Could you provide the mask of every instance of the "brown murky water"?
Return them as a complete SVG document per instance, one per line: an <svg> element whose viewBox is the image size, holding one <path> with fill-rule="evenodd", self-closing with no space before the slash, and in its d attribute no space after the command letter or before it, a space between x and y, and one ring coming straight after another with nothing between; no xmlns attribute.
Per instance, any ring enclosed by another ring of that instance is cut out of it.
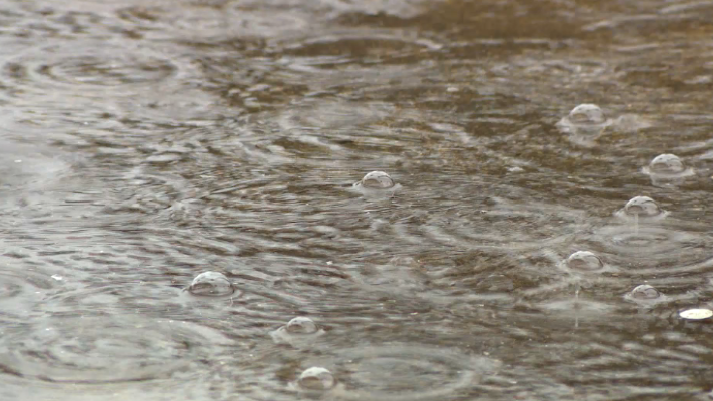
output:
<svg viewBox="0 0 713 401"><path fill-rule="evenodd" d="M713 181L713 1L576 1L230 0L6 0L0 6L0 400L292 400L297 399L402 400L707 400L713 387L713 322L683 320L678 313L687 308L713 308L713 213L708 207ZM382 188L354 184L372 170L388 172L397 185L380 176ZM209 270L216 273L187 290L196 276Z"/></svg>

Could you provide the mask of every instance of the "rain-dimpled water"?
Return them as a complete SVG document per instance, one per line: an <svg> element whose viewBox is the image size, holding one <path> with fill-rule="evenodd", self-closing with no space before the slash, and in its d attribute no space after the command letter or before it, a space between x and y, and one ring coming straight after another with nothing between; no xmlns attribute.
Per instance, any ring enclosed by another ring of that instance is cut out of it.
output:
<svg viewBox="0 0 713 401"><path fill-rule="evenodd" d="M430 401L510 400L713 400L713 212L709 209L713 176L713 1L436 0L258 0L7 0L0 9L0 401L114 400L269 401L309 400Z"/></svg>

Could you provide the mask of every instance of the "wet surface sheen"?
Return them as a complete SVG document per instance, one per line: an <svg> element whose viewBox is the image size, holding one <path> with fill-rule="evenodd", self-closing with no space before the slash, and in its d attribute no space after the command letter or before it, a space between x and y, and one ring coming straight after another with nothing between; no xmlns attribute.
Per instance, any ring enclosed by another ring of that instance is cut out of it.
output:
<svg viewBox="0 0 713 401"><path fill-rule="evenodd" d="M0 400L238 400L274 401L304 399L381 400L707 400L712 390L713 319L684 319L686 311L713 308L713 248L709 204L712 176L713 2L601 1L216 0L32 1L9 0L0 9Z"/></svg>

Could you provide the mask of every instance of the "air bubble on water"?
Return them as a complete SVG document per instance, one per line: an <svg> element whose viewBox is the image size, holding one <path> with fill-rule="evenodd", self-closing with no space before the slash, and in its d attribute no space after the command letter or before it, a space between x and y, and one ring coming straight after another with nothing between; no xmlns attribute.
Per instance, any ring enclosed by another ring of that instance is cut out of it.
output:
<svg viewBox="0 0 713 401"><path fill-rule="evenodd" d="M313 390L329 390L335 386L336 382L331 372L325 368L321 367L310 367L301 373L298 380L298 384L302 389Z"/></svg>
<svg viewBox="0 0 713 401"><path fill-rule="evenodd" d="M196 276L188 288L188 290L192 295L207 297L217 297L230 296L235 292L235 288L233 285L224 274L216 272L208 271L209 272L204 272Z"/></svg>
<svg viewBox="0 0 713 401"><path fill-rule="evenodd" d="M571 134L582 135L590 137L599 135L611 124L611 120L606 118L606 116L600 107L595 104L585 103L574 107L567 116L561 119L556 125L562 131ZM582 141L587 142L580 138L580 142Z"/></svg>
<svg viewBox="0 0 713 401"><path fill-rule="evenodd" d="M318 329L317 325L310 318L306 317L296 317L289 321L286 327L286 331L291 334L309 334L316 333Z"/></svg>
<svg viewBox="0 0 713 401"><path fill-rule="evenodd" d="M364 176L362 180L355 182L351 187L367 197L374 197L381 198L384 196L392 196L397 191L401 189L401 185L395 182L390 175L383 171L372 171Z"/></svg>
<svg viewBox="0 0 713 401"><path fill-rule="evenodd" d="M605 115L599 106L595 104L580 104L571 110L568 116L568 118L572 124L579 125L599 125L605 123L606 121Z"/></svg>
<svg viewBox="0 0 713 401"><path fill-rule="evenodd" d="M679 157L673 154L662 154L655 157L649 164L649 168L652 173L665 174L679 174L685 170L683 163Z"/></svg>
<svg viewBox="0 0 713 401"><path fill-rule="evenodd" d="M372 171L364 176L364 177L358 184L365 188L380 189L388 189L394 187L395 183L391 176L385 172L381 171Z"/></svg>
<svg viewBox="0 0 713 401"><path fill-rule="evenodd" d="M631 291L624 296L625 301L633 302L639 304L655 304L667 301L668 299L667 297L652 286L647 284L643 284L636 287Z"/></svg>
<svg viewBox="0 0 713 401"><path fill-rule="evenodd" d="M637 223L637 229L638 227L638 222L662 219L666 217L668 213L662 210L656 202L651 197L645 196L637 196L630 199L622 209L615 213L617 217Z"/></svg>
<svg viewBox="0 0 713 401"><path fill-rule="evenodd" d="M305 345L309 345L309 341L324 334L324 332L311 318L300 316L292 319L286 324L271 332L270 334L274 341L279 344L288 344L294 346Z"/></svg>
<svg viewBox="0 0 713 401"><path fill-rule="evenodd" d="M590 251L577 251L568 257L566 261L566 266L572 270L582 272L592 272L600 270L604 268L604 264L600 258Z"/></svg>
<svg viewBox="0 0 713 401"><path fill-rule="evenodd" d="M688 177L694 174L694 170L691 168L687 168L681 159L677 155L665 153L657 156L645 167L641 170L646 174L651 176L653 184L659 186L680 184L686 176Z"/></svg>
<svg viewBox="0 0 713 401"><path fill-rule="evenodd" d="M639 299L649 299L649 300L658 298L662 296L660 292L653 287L649 285L639 285L632 290L630 294L632 298Z"/></svg>

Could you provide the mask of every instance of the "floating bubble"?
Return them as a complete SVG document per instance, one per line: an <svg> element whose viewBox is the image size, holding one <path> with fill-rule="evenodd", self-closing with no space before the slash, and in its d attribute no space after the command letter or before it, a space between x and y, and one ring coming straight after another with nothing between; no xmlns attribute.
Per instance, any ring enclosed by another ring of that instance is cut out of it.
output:
<svg viewBox="0 0 713 401"><path fill-rule="evenodd" d="M202 273L195 277L188 289L191 294L198 296L215 297L219 297L232 295L235 291L235 288L224 274L210 271Z"/></svg>
<svg viewBox="0 0 713 401"><path fill-rule="evenodd" d="M593 140L597 138L608 126L612 125L612 120L608 119L600 107L594 104L580 104L570 111L568 115L560 120L556 125L561 132L570 134L570 140L580 145L589 147L594 145Z"/></svg>
<svg viewBox="0 0 713 401"><path fill-rule="evenodd" d="M664 185L679 184L686 177L688 177L694 174L694 170L691 168L687 168L681 159L677 156L673 154L662 154L655 157L648 166L643 168L643 172L651 176L653 184L659 186Z"/></svg>
<svg viewBox="0 0 713 401"><path fill-rule="evenodd" d="M656 220L664 218L668 213L662 210L658 204L650 197L646 196L635 196L628 201L622 210L615 213L616 216L622 218L639 222L649 220Z"/></svg>
<svg viewBox="0 0 713 401"><path fill-rule="evenodd" d="M624 296L625 300L645 305L657 304L662 302L666 302L668 298L652 286L650 285L639 285L631 291Z"/></svg>
<svg viewBox="0 0 713 401"><path fill-rule="evenodd" d="M573 124L578 125L586 125L591 126L604 124L606 121L605 115L599 106L595 104L581 104L572 109L568 116L569 121Z"/></svg>
<svg viewBox="0 0 713 401"><path fill-rule="evenodd" d="M311 367L307 369L299 376L298 383L301 388L309 390L327 390L332 388L335 386L336 382L331 372L325 368L321 367Z"/></svg>
<svg viewBox="0 0 713 401"><path fill-rule="evenodd" d="M270 333L271 336L276 343L281 344L288 344L297 347L301 345L309 345L311 340L324 334L324 331L311 319L307 317L296 317L292 319L285 325Z"/></svg>
<svg viewBox="0 0 713 401"><path fill-rule="evenodd" d="M305 317L296 317L289 321L285 328L288 333L293 334L312 334L317 332L318 328L316 324L312 319Z"/></svg>
<svg viewBox="0 0 713 401"><path fill-rule="evenodd" d="M655 157L649 164L649 168L652 173L667 174L677 174L683 172L685 168L681 159L677 156L673 154L662 154Z"/></svg>
<svg viewBox="0 0 713 401"><path fill-rule="evenodd" d="M595 271L602 269L604 265L600 258L593 253L589 251L579 251L574 253L567 258L566 263L567 267L573 270L590 272Z"/></svg>
<svg viewBox="0 0 713 401"><path fill-rule="evenodd" d="M707 319L713 316L713 311L709 309L700 308L702 309L691 309L682 311L678 314L683 318L689 320L702 320Z"/></svg>
<svg viewBox="0 0 713 401"><path fill-rule="evenodd" d="M380 171L372 171L364 176L364 177L361 181L361 185L366 188L385 189L392 188L395 184L393 180L386 172Z"/></svg>
<svg viewBox="0 0 713 401"><path fill-rule="evenodd" d="M634 299L643 300L653 300L662 297L662 294L651 285L639 285L633 289L630 293L630 297Z"/></svg>

